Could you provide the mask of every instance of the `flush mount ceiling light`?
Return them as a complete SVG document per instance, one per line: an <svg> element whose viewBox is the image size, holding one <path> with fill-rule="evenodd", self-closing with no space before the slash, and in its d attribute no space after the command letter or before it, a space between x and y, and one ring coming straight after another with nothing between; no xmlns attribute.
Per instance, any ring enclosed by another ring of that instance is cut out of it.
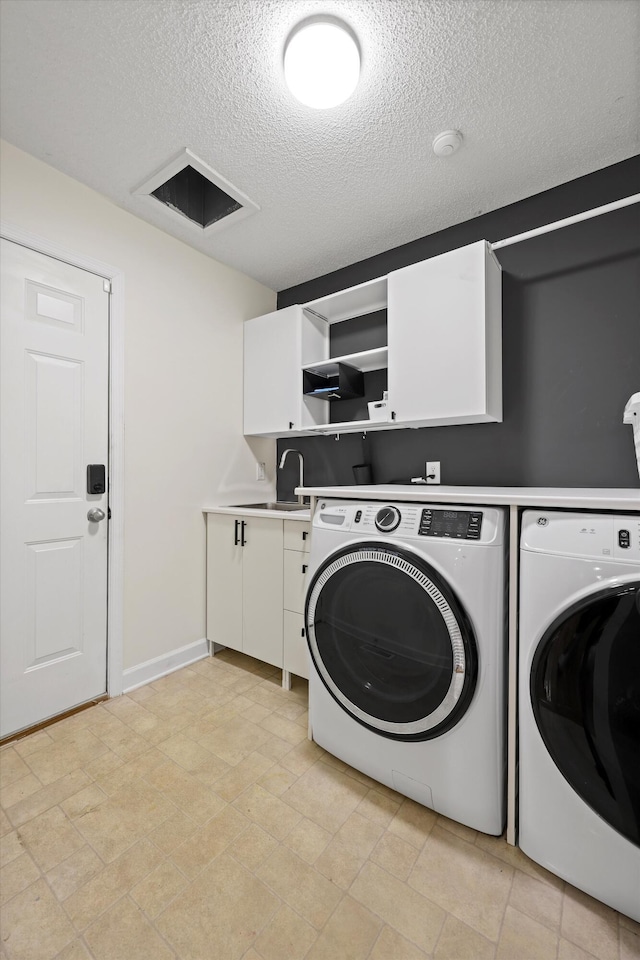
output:
<svg viewBox="0 0 640 960"><path fill-rule="evenodd" d="M318 16L303 21L292 30L285 45L284 58L284 73L286 82L292 94L302 103L316 109L327 109L344 102L354 91L359 79L360 67L360 53L356 37L347 25L340 20L327 16Z"/></svg>

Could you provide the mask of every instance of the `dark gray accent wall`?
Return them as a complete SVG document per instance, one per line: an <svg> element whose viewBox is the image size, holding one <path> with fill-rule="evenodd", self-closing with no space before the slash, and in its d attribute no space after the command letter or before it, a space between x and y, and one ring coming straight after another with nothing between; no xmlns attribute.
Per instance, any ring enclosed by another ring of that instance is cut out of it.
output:
<svg viewBox="0 0 640 960"><path fill-rule="evenodd" d="M503 269L503 423L392 430L334 437L312 437L278 442L278 454L289 444L303 451L306 482L316 485L353 483L352 465L367 462L372 466L373 482L382 483L424 475L425 460L440 460L443 484L584 487L639 487L631 427L622 423L623 407L631 394L640 390L640 205L635 205L495 252ZM279 293L278 308L304 302L361 283L407 265L481 239L493 242L638 192L640 184L640 157L636 157L545 192ZM297 466L280 472L278 496L288 499L297 480ZM380 315L355 320L354 333L360 336L370 323L373 341L380 334ZM407 376L424 376L421 357L416 355L414 368Z"/></svg>

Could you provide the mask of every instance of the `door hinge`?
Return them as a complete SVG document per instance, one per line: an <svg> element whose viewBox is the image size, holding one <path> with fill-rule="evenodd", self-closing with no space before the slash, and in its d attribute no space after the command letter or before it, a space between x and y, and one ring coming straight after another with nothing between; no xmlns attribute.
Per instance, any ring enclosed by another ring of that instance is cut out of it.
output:
<svg viewBox="0 0 640 960"><path fill-rule="evenodd" d="M103 279L103 288L104 292L109 293L113 292L112 291L111 281L107 279Z"/></svg>

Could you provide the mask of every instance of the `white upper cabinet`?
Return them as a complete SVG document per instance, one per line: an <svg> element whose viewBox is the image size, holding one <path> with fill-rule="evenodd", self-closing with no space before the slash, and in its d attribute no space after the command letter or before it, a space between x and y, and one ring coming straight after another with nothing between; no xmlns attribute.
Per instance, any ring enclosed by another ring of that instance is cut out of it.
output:
<svg viewBox="0 0 640 960"><path fill-rule="evenodd" d="M249 435L278 436L291 432L303 432L321 419L325 411L325 402L314 398L302 398L302 366L307 362L327 359L329 344L324 321L305 316L300 306L294 305L245 322L244 327L244 434Z"/></svg>
<svg viewBox="0 0 640 960"><path fill-rule="evenodd" d="M244 433L248 435L279 436L495 421L502 419L501 314L501 273L499 264L485 240L394 272L390 275L299 306L291 306L245 323ZM330 325L378 311L387 307L388 345L340 356L330 356ZM341 419L341 399L360 396L365 413L368 398L363 377L375 370L387 371L388 387L387 420Z"/></svg>
<svg viewBox="0 0 640 960"><path fill-rule="evenodd" d="M388 336L389 340L388 403L396 422L412 426L420 426L502 421L501 282L501 268L487 242L481 241L390 273L388 277Z"/></svg>

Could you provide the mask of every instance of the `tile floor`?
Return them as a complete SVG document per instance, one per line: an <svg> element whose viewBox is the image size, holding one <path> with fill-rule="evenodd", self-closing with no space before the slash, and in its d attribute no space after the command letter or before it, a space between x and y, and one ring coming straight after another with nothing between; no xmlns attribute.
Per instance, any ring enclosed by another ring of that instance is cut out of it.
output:
<svg viewBox="0 0 640 960"><path fill-rule="evenodd" d="M10 960L303 960L490 960L629 960L640 957L640 926L550 875L512 847L443 818L363 776L307 740L306 684L298 679L289 693L280 688L280 672L240 655L224 652L4 747L1 753L1 956Z"/></svg>

